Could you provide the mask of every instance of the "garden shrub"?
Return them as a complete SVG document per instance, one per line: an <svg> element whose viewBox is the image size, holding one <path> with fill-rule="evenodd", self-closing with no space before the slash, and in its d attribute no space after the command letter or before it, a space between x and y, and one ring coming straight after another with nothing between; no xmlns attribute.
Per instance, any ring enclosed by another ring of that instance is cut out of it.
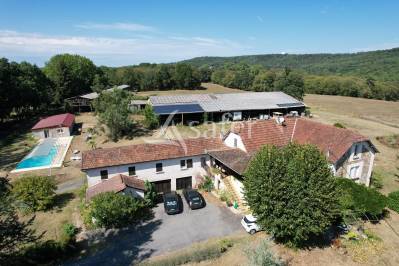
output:
<svg viewBox="0 0 399 266"><path fill-rule="evenodd" d="M150 261L143 262L138 265L142 266L171 266L182 265L190 263L196 263L207 260L214 259L219 257L230 248L233 246L233 241L228 239L224 239L216 243L208 244L204 246L196 248L192 251L185 251L173 256L169 256L158 260Z"/></svg>
<svg viewBox="0 0 399 266"><path fill-rule="evenodd" d="M338 128L346 128L344 125L338 122L333 124L335 125L334 126Z"/></svg>
<svg viewBox="0 0 399 266"><path fill-rule="evenodd" d="M387 205L387 201L386 197L373 188L368 188L362 184L358 184L349 179L343 178L337 178L336 181L340 192L339 195L339 199L341 211L341 214L344 219L363 218L371 217L373 218L377 218L383 214L384 209Z"/></svg>
<svg viewBox="0 0 399 266"><path fill-rule="evenodd" d="M274 256L269 249L269 248L268 244L266 240L263 240L256 248L252 249L248 249L247 248L246 253L248 260L248 265L251 266L281 266L285 264L281 262L281 261L274 257Z"/></svg>
<svg viewBox="0 0 399 266"><path fill-rule="evenodd" d="M226 190L222 190L219 192L220 200L224 202L228 202L232 200L232 197L230 193Z"/></svg>
<svg viewBox="0 0 399 266"><path fill-rule="evenodd" d="M395 191L388 194L388 207L393 210L399 213L399 191Z"/></svg>
<svg viewBox="0 0 399 266"><path fill-rule="evenodd" d="M145 203L143 201L130 196L119 193L109 192L104 192L106 193L101 193L92 198L90 205L90 215L95 221L94 225L98 227L111 228L116 228L126 226L135 221L141 218L142 211L145 207Z"/></svg>
<svg viewBox="0 0 399 266"><path fill-rule="evenodd" d="M154 129L158 127L159 125L159 119L155 112L154 111L153 107L150 105L146 105L143 112L144 114L144 122L143 120L145 127L147 127L149 129Z"/></svg>
<svg viewBox="0 0 399 266"><path fill-rule="evenodd" d="M61 238L60 242L65 245L72 244L75 242L75 238L78 232L78 228L72 224L70 223L65 223L62 228L62 231Z"/></svg>
<svg viewBox="0 0 399 266"><path fill-rule="evenodd" d="M383 187L382 174L379 172L377 172L373 171L372 174L371 178L371 182L370 186L371 186L377 189L382 189Z"/></svg>
<svg viewBox="0 0 399 266"><path fill-rule="evenodd" d="M211 192L214 187L214 184L212 179L208 176L204 176L204 181L199 185L199 189L202 189L208 192Z"/></svg>
<svg viewBox="0 0 399 266"><path fill-rule="evenodd" d="M220 249L220 250L222 253L226 251L234 245L233 241L229 239L223 239L219 241Z"/></svg>
<svg viewBox="0 0 399 266"><path fill-rule="evenodd" d="M22 202L23 206L22 208L28 211L35 211L46 210L50 208L54 203L56 186L55 181L53 177L45 176L26 176L18 179L13 183L13 187L12 192L16 199Z"/></svg>
<svg viewBox="0 0 399 266"><path fill-rule="evenodd" d="M144 200L148 207L152 207L155 205L157 196L157 193L155 189L155 185L150 182L147 179L145 182L145 186L146 192L145 190Z"/></svg>

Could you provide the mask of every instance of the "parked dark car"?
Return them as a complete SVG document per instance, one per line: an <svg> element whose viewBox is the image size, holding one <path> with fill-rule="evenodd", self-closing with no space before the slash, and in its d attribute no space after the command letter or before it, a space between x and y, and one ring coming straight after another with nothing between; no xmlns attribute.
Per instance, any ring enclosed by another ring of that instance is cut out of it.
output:
<svg viewBox="0 0 399 266"><path fill-rule="evenodd" d="M166 193L163 194L163 196L164 208L166 213L169 214L177 214L181 212L182 210L182 203L179 195L174 191Z"/></svg>
<svg viewBox="0 0 399 266"><path fill-rule="evenodd" d="M185 189L184 191L183 189L183 194L187 202L187 203L191 209L196 209L201 208L205 206L205 201L201 194L196 190L192 189Z"/></svg>

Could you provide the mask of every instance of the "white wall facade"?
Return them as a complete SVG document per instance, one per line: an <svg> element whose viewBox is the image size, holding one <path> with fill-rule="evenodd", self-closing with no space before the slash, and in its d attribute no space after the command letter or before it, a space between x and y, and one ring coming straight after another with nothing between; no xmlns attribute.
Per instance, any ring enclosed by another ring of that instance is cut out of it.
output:
<svg viewBox="0 0 399 266"><path fill-rule="evenodd" d="M374 163L375 152L368 142L360 142L352 145L344 157L344 161L339 163L341 164L334 167L337 169L337 175L353 180L358 183L365 184L363 185L369 186L371 181L371 177ZM358 148L359 153L355 155L356 148ZM354 171L351 171L355 169L353 168L358 168Z"/></svg>
<svg viewBox="0 0 399 266"><path fill-rule="evenodd" d="M48 137L53 138L63 137L67 137L70 136L71 129L67 127L60 127L58 128L52 128L36 130L33 130L32 133L34 136L40 139L44 139L45 137L45 133L43 132L47 129L49 133Z"/></svg>
<svg viewBox="0 0 399 266"><path fill-rule="evenodd" d="M225 145L232 148L238 148L244 151L245 152L247 152L242 140L240 136L239 135L232 132L229 132L227 136L224 141Z"/></svg>
<svg viewBox="0 0 399 266"><path fill-rule="evenodd" d="M151 182L167 180L171 179L171 191L176 190L176 179L179 178L191 176L192 178L192 186L196 187L196 177L206 175L205 169L201 167L201 157L206 157L206 163L209 167L210 164L209 155L202 155L200 156L184 157L173 159L164 160L147 162L115 166L85 170L87 175L88 185L90 187L101 182L100 170L108 170L108 178L112 177L118 174L128 175L128 168L134 165L136 173L136 177L142 180L147 180ZM193 159L193 167L189 168L181 169L180 161L184 159ZM156 163L163 163L163 172L156 172Z"/></svg>

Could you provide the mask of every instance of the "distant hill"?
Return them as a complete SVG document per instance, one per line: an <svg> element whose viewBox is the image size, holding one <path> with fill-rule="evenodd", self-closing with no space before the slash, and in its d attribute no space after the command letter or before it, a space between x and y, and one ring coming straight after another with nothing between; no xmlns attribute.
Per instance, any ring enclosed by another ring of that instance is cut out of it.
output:
<svg viewBox="0 0 399 266"><path fill-rule="evenodd" d="M199 57L183 61L197 67L206 66L220 67L227 63L246 63L250 65L261 65L270 68L280 68L289 67L293 69L300 69L310 74L319 75L341 75L356 76L364 78L372 77L377 80L384 81L399 81L399 47L393 49L354 53L332 54L275 54L255 55L228 57Z"/></svg>

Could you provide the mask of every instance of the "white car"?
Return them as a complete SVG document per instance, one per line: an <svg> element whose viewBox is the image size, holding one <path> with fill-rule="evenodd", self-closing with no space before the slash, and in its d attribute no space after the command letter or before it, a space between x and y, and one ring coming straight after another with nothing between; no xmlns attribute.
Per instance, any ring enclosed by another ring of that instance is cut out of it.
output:
<svg viewBox="0 0 399 266"><path fill-rule="evenodd" d="M261 230L260 226L256 223L257 218L252 215L246 215L242 218L241 223L243 227L244 227L246 231L252 235Z"/></svg>

